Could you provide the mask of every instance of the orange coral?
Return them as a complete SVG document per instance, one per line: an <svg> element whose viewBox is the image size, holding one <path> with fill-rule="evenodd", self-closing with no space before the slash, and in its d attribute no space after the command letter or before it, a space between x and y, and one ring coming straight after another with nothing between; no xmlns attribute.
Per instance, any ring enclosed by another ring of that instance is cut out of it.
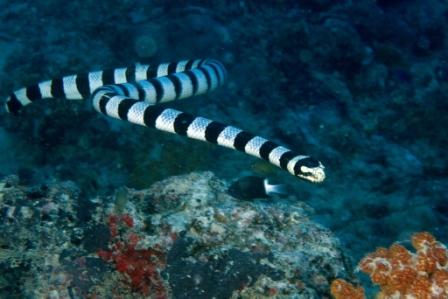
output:
<svg viewBox="0 0 448 299"><path fill-rule="evenodd" d="M397 298L436 299L448 298L448 252L446 246L439 242L429 232L421 232L412 235L412 245L416 251L415 253L409 251L403 246L395 243L388 248L379 248L374 252L369 254L361 260L358 267L361 271L369 275L373 283L377 284L381 289L376 298L387 299ZM354 287L359 293L359 288L355 287L349 283L338 279L333 282L331 290L332 294L336 299L341 298L364 298L362 297L356 297L358 293L353 293Z"/></svg>
<svg viewBox="0 0 448 299"><path fill-rule="evenodd" d="M365 299L365 296L363 288L361 287L354 286L351 284L342 279L335 279L331 284L331 294L337 299Z"/></svg>

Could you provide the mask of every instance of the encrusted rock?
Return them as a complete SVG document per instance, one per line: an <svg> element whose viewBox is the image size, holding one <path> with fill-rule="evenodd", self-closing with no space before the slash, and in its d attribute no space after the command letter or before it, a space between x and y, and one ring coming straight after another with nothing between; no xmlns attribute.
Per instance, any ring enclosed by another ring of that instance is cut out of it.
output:
<svg viewBox="0 0 448 299"><path fill-rule="evenodd" d="M337 242L328 230L309 220L306 213L307 207L292 196L288 199L240 201L227 194L228 183L219 179L211 171L167 178L143 190L130 189L110 197L99 196L90 200L81 198L79 191L73 183L48 183L44 192L35 197L28 196L30 190L36 190L36 186L18 186L1 189L0 193L9 201L1 203L3 210L12 211L2 215L0 227L6 234L1 253L4 270L15 270L20 276L18 287L23 294L51 298L96 296L101 297L120 296L124 298L136 297L163 298L260 298L276 296L280 298L319 298L328 294L330 280L337 276L343 276L345 271ZM137 260L141 257L152 256L151 260ZM90 213L91 217L86 220L85 213ZM5 280L11 280L14 276L6 276Z"/></svg>

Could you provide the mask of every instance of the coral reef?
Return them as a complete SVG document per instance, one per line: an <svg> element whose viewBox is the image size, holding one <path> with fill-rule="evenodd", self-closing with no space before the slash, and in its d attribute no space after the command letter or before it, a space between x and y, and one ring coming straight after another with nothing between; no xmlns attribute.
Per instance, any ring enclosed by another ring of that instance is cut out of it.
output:
<svg viewBox="0 0 448 299"><path fill-rule="evenodd" d="M243 201L231 197L227 192L230 183L219 179L210 172L203 172L171 177L140 190L121 188L112 196L96 195L88 198L72 183L52 182L42 186L24 186L14 177L6 177L0 183L0 228L5 234L0 249L0 271L8 274L3 277L4 285L0 285L0 297L17 294L32 298L89 298L218 298L317 298L329 296L329 281L335 277L347 275L346 265L337 241L328 230L308 219L313 210L292 196L274 201L265 200Z"/></svg>
<svg viewBox="0 0 448 299"><path fill-rule="evenodd" d="M410 251L400 244L394 244L387 248L379 248L374 252L369 254L360 261L358 266L359 270L369 275L372 282L380 287L380 290L375 297L384 299L405 298L412 298L423 299L427 298L438 299L448 298L448 251L446 246L438 241L428 232L415 233L412 237L412 245L416 252ZM340 278L332 282L331 289L332 294L336 299L351 298L365 298L362 288L354 286Z"/></svg>
<svg viewBox="0 0 448 299"><path fill-rule="evenodd" d="M104 277L105 267L98 258L93 258L85 253L81 245L87 228L85 223L90 217L92 203L83 199L80 189L74 184L69 182L49 182L45 184L32 186L25 186L21 184L16 176L7 176L0 181L0 229L2 233L0 244L0 266L2 277L0 288L0 298L68 298L76 296L84 298L88 296L88 290ZM97 244L101 244L103 231L95 230Z"/></svg>

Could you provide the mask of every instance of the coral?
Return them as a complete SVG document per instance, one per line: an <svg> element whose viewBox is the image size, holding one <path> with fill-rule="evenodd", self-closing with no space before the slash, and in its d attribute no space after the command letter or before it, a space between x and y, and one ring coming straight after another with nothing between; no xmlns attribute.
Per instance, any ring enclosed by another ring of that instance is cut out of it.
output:
<svg viewBox="0 0 448 299"><path fill-rule="evenodd" d="M354 286L351 284L342 279L337 279L332 282L331 287L331 294L337 299L348 299L346 298L355 299L361 299L365 298L365 296L363 288L361 287Z"/></svg>
<svg viewBox="0 0 448 299"><path fill-rule="evenodd" d="M417 252L412 252L408 250L403 246L399 244L394 244L387 248L379 248L362 259L358 266L359 270L369 275L372 282L380 287L380 291L377 295L377 298L386 299L399 298L436 299L448 298L448 252L446 246L438 241L429 232L419 232L412 236L412 245ZM364 298L362 290L343 280L339 279L332 282L331 292L335 298Z"/></svg>
<svg viewBox="0 0 448 299"><path fill-rule="evenodd" d="M126 231L134 226L132 216L126 215L110 215L108 223L112 241L111 250L99 250L97 254L99 257L108 262L114 263L117 271L125 275L127 282L131 284L132 289L146 295L154 295L154 297L159 299L167 297L166 292L159 270L165 266L165 254L157 248L137 249L137 244L140 239L139 235Z"/></svg>

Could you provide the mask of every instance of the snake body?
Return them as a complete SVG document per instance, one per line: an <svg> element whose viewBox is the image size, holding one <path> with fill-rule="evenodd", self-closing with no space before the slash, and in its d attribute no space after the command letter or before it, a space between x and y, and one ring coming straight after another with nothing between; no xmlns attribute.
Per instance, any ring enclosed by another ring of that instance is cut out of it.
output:
<svg viewBox="0 0 448 299"><path fill-rule="evenodd" d="M40 99L49 98L60 98L70 100L76 100L90 98L95 109L107 116L127 121L136 124L154 128L231 148L265 160L287 171L295 176L311 182L322 182L325 178L324 166L317 160L308 156L298 154L284 147L264 138L249 133L238 128L169 108L158 104L206 93L215 89L223 84L226 78L226 70L220 62L210 59L200 59L166 63L153 66L139 64L129 67L71 75L46 81L20 89L12 93L6 100L6 110L16 115L22 107Z"/></svg>

